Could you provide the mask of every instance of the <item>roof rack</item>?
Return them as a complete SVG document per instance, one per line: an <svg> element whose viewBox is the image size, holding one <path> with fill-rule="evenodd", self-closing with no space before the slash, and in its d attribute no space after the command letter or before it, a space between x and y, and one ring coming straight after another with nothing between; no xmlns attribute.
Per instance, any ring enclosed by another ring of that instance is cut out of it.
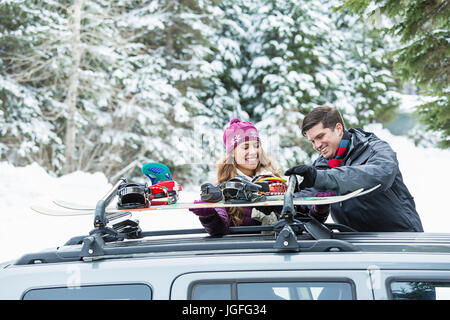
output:
<svg viewBox="0 0 450 320"><path fill-rule="evenodd" d="M152 231L143 232L137 221L128 219L115 224L111 227L107 226L109 222L123 216L106 216L105 210L115 196L120 185L126 182L126 179L120 179L112 188L96 205L94 220L94 229L87 235L74 237L67 241L64 250L51 251L42 253L25 255L20 259L15 264L29 264L39 262L71 261L92 259L115 255L170 251L248 249L272 250L276 252L325 251L335 250L340 251L355 251L360 249L346 240L333 239L333 229L342 232L356 232L349 227L337 224L322 224L312 217L306 216L298 217L293 204L293 192L298 182L293 174L289 179L288 189L285 195L280 219L276 224L268 226L252 226L230 227L229 235L257 233L263 231L270 231L276 236L275 241L266 241L245 240L233 241L212 241L188 243L181 243L173 242L161 244L120 246L108 245L108 243L113 243L127 239L139 239L156 236L198 234L205 233L205 229L196 229ZM81 245L81 249L69 248L75 245ZM304 236L300 241L298 236Z"/></svg>
<svg viewBox="0 0 450 320"><path fill-rule="evenodd" d="M293 202L293 194L298 182L297 178L294 174L289 177L288 187L285 194L283 206L279 221L269 229L278 235L274 247L275 249L293 251L298 251L300 248L297 242L297 235L307 231L315 240L326 239L331 239L333 236L333 231L312 217L304 217L303 221L293 218L297 215ZM126 179L121 178L113 187L97 204L95 212L94 223L95 229L90 232L90 237L83 240L85 251L91 254L95 254L104 241L116 241L126 239L135 239L144 237L152 234L142 232L137 222L132 220L127 220L117 224L111 228L107 227L108 221L105 213L105 209L111 201L122 183L126 182Z"/></svg>
<svg viewBox="0 0 450 320"><path fill-rule="evenodd" d="M137 228L138 226L137 222L133 220L125 220L119 224L130 226L130 233L128 234L118 232L119 236L115 239L108 239L104 242L120 241L126 239L140 239L149 237L162 236L191 235L194 234L207 234L206 230L203 228L183 229L163 230L139 232L137 229L133 230L133 228ZM274 226L241 226L237 227L230 227L229 230L228 235L255 234L262 232L275 232ZM327 223L323 225L331 231L335 230L339 232L355 232L355 230L347 226L341 224ZM82 244L84 239L90 235L74 236L64 244L66 246ZM310 237L308 238L312 239L314 238ZM114 230L115 225L113 227Z"/></svg>

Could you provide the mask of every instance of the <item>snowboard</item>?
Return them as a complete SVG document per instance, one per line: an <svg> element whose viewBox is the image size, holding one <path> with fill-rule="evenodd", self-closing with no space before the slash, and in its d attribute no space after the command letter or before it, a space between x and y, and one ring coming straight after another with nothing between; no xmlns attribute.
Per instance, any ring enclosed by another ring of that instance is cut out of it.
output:
<svg viewBox="0 0 450 320"><path fill-rule="evenodd" d="M59 206L60 207L73 210L85 210L90 211L95 210L95 205L78 204L62 200L53 200L53 203ZM284 195L275 195L271 196L266 196L266 200L264 201L275 201L282 200L284 199ZM183 205L193 205L193 203L191 202L178 202L174 204ZM110 204L106 209L108 210L112 210L117 209L115 205L114 204ZM224 203L222 200L221 202L216 202L220 204ZM168 205L163 205L166 206ZM155 207L157 206L152 206Z"/></svg>
<svg viewBox="0 0 450 320"><path fill-rule="evenodd" d="M169 205L151 206L147 208L125 209L119 210L114 208L108 207L105 212L107 216L113 214L124 212L134 213L135 212L150 212L164 210L189 209L201 208L234 207L248 207L271 206L283 206L284 202L284 196L269 196L267 200L258 202L233 204L222 202L224 201L213 203L183 203L181 202ZM62 201L57 201L56 203L61 206L70 207L70 209L54 209L35 205L31 206L31 209L41 214L53 216L68 216L89 215L93 215L95 210L93 207L75 205ZM294 205L312 205L331 204L341 202L353 198L367 194L379 187L378 185L368 190L359 189L344 195L325 197L309 197L293 198Z"/></svg>

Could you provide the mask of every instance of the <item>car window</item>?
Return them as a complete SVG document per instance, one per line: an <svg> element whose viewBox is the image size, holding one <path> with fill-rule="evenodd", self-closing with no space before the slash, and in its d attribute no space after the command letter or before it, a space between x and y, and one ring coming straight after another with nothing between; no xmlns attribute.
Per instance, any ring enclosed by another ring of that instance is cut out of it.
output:
<svg viewBox="0 0 450 320"><path fill-rule="evenodd" d="M70 287L48 288L34 289L27 291L23 297L24 300L150 300L152 296L151 288L147 285L143 284L127 284L123 285L106 285L90 286Z"/></svg>
<svg viewBox="0 0 450 320"><path fill-rule="evenodd" d="M450 282L428 281L393 281L390 285L392 299L397 300L450 300Z"/></svg>
<svg viewBox="0 0 450 320"><path fill-rule="evenodd" d="M351 284L347 283L313 282L291 282L285 283L268 282L266 283L241 283L237 284L237 298L243 300L326 300L351 300L352 298Z"/></svg>
<svg viewBox="0 0 450 320"><path fill-rule="evenodd" d="M225 284L215 283L213 284L198 284L194 286L192 294L192 299L197 300L231 300L231 284Z"/></svg>
<svg viewBox="0 0 450 320"><path fill-rule="evenodd" d="M353 299L352 288L351 284L346 282L244 282L229 284L219 283L195 284L192 294L192 299L215 299L262 300L349 300Z"/></svg>

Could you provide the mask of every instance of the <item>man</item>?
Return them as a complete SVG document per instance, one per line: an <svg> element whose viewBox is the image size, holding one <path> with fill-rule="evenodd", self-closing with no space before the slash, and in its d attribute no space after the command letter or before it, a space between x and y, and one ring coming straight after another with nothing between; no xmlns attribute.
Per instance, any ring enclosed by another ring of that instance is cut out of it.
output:
<svg viewBox="0 0 450 320"><path fill-rule="evenodd" d="M387 142L381 140L372 133L366 132L358 128L345 129L343 120L337 109L324 106L313 109L305 118L302 125L302 133L313 145L314 149L321 154L312 166L299 165L286 170L285 175L297 174L305 178L300 185L301 189L308 188L294 195L299 196L308 195L319 190L333 191L339 194L345 194L360 188L367 189L379 184L379 188L369 194L331 205L331 213L334 221L351 227L358 231L365 232L376 231L380 232L397 231L423 232L422 223L416 210L414 201L403 181L396 155ZM322 222L327 218L328 213L322 213ZM313 215L320 216L320 212Z"/></svg>

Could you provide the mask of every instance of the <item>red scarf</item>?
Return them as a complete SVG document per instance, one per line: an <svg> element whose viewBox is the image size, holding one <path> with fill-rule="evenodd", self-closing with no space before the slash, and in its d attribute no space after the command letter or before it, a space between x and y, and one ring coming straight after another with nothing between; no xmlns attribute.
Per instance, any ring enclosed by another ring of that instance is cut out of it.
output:
<svg viewBox="0 0 450 320"><path fill-rule="evenodd" d="M329 166L333 168L336 167L340 167L344 157L351 144L351 134L347 131L344 130L344 133L339 145L337 152L335 157L327 161Z"/></svg>

